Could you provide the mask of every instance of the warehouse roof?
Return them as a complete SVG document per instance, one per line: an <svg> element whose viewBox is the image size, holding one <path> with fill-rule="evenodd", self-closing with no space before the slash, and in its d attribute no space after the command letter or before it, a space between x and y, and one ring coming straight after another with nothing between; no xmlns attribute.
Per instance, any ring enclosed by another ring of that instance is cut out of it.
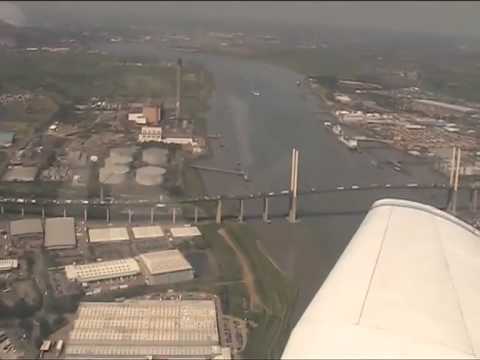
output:
<svg viewBox="0 0 480 360"><path fill-rule="evenodd" d="M66 356L138 356L153 355L165 357L174 356L210 357L222 353L222 349L219 345L219 335L217 325L217 315L214 300L166 300L162 301L146 300L130 300L120 303L86 302L80 304L70 333L66 342L65 352Z"/></svg>
<svg viewBox="0 0 480 360"><path fill-rule="evenodd" d="M152 275L187 270L191 270L192 268L191 264L187 261L180 251L176 249L170 250L159 251L141 254L139 258L146 267L148 272Z"/></svg>
<svg viewBox="0 0 480 360"><path fill-rule="evenodd" d="M129 236L126 227L112 227L110 228L103 228L89 229L89 236L90 242L101 242L122 241L129 240Z"/></svg>
<svg viewBox="0 0 480 360"><path fill-rule="evenodd" d="M154 238L163 237L164 235L162 228L160 226L156 225L157 226L146 226L132 227L132 231L135 239Z"/></svg>
<svg viewBox="0 0 480 360"><path fill-rule="evenodd" d="M38 171L38 167L32 166L12 166L14 167L9 167L3 177L3 181L10 181L29 182L34 181Z"/></svg>
<svg viewBox="0 0 480 360"><path fill-rule="evenodd" d="M347 247L295 327L284 351L283 358L480 358L480 314L477 309L480 298L480 288L477 284L480 273L480 233L472 227L452 216L433 207L409 201L386 199L375 202Z"/></svg>
<svg viewBox="0 0 480 360"><path fill-rule="evenodd" d="M59 217L55 218L47 218L45 222L45 248L55 248L76 247L76 241L74 219L73 217Z"/></svg>
<svg viewBox="0 0 480 360"><path fill-rule="evenodd" d="M431 100L423 99L417 99L413 101L425 104L430 105L441 107L462 112L478 112L478 110L472 108L459 105L452 104L435 101Z"/></svg>
<svg viewBox="0 0 480 360"><path fill-rule="evenodd" d="M183 227L174 227L170 228L170 232L173 237L190 237L201 236L201 232L199 231L198 227L194 226L185 226Z"/></svg>
<svg viewBox="0 0 480 360"><path fill-rule="evenodd" d="M10 223L10 231L11 235L21 235L30 234L43 233L43 227L40 219L35 218L33 219L24 219L12 221Z"/></svg>
<svg viewBox="0 0 480 360"><path fill-rule="evenodd" d="M16 259L0 259L0 271L5 271L17 268L18 266L18 260Z"/></svg>
<svg viewBox="0 0 480 360"><path fill-rule="evenodd" d="M85 282L96 281L127 276L131 276L140 273L140 269L138 263L132 258L128 258L126 259L115 260L79 265L69 265L65 266L66 277L70 280L76 280L80 282Z"/></svg>

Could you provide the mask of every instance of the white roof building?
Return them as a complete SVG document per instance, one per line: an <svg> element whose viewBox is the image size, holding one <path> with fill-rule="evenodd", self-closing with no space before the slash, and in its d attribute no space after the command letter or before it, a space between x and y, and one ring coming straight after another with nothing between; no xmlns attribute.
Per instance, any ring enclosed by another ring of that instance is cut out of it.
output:
<svg viewBox="0 0 480 360"><path fill-rule="evenodd" d="M80 282L89 282L136 275L140 273L140 269L136 260L132 258L126 258L128 259L123 259L78 265L69 265L65 266L65 272L67 279Z"/></svg>
<svg viewBox="0 0 480 360"><path fill-rule="evenodd" d="M73 323L73 327L68 336L64 352L66 357L83 359L92 357L105 359L112 358L146 358L150 356L157 358L212 358L229 352L222 349L218 330L216 306L214 300L130 300L119 303L113 302L83 302L79 305L76 318Z"/></svg>
<svg viewBox="0 0 480 360"><path fill-rule="evenodd" d="M0 259L0 271L7 271L18 268L18 260L16 259Z"/></svg>
<svg viewBox="0 0 480 360"><path fill-rule="evenodd" d="M90 229L88 230L89 234L89 239L91 243L101 242L105 242L124 241L129 240L128 230L124 227L111 227L109 228L102 228Z"/></svg>
<svg viewBox="0 0 480 360"><path fill-rule="evenodd" d="M307 308L291 334L283 354L283 359L296 358L418 358L480 358L480 313L477 308L480 301L480 239L478 231L453 216L432 207L410 201L386 199L375 202L333 269Z"/></svg>
<svg viewBox="0 0 480 360"><path fill-rule="evenodd" d="M129 121L133 121L137 124L141 125L145 125L147 122L147 120L144 114L142 113L129 113L128 115L128 119Z"/></svg>
<svg viewBox="0 0 480 360"><path fill-rule="evenodd" d="M169 229L170 233L174 239L175 238L194 237L202 235L198 227L194 226L185 226L181 227L173 227Z"/></svg>
<svg viewBox="0 0 480 360"><path fill-rule="evenodd" d="M135 239L136 239L159 238L164 236L164 233L161 227L162 226L155 225L151 226L143 226L133 227L131 228Z"/></svg>
<svg viewBox="0 0 480 360"><path fill-rule="evenodd" d="M59 217L55 218L47 218L45 222L45 247L49 249L57 249L72 248L76 246L75 224L73 217Z"/></svg>
<svg viewBox="0 0 480 360"><path fill-rule="evenodd" d="M142 143L147 142L162 142L162 128L160 127L155 127L143 126L140 133L138 138L138 142Z"/></svg>
<svg viewBox="0 0 480 360"><path fill-rule="evenodd" d="M147 270L150 275L155 275L179 271L192 270L192 266L186 259L179 250L175 249L173 250L169 250L159 251L147 253L142 254L138 257Z"/></svg>
<svg viewBox="0 0 480 360"><path fill-rule="evenodd" d="M40 218L34 218L32 219L23 219L12 221L10 223L10 234L15 236L16 235L39 234L43 234L43 227Z"/></svg>

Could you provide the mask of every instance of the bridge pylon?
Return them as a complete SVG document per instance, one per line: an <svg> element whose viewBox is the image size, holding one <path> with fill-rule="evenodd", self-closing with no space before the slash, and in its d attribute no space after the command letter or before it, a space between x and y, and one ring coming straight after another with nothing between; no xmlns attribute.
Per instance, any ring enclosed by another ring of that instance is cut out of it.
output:
<svg viewBox="0 0 480 360"><path fill-rule="evenodd" d="M292 150L291 168L290 189L290 198L289 221L291 224L296 222L297 201L298 179L298 150L294 148Z"/></svg>

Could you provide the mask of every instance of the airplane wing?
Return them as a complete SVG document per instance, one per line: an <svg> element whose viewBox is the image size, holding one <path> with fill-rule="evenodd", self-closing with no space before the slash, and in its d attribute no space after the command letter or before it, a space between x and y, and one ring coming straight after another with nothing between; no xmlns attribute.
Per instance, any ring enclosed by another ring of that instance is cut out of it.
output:
<svg viewBox="0 0 480 360"><path fill-rule="evenodd" d="M291 334L283 354L282 359L355 358L479 358L480 352L480 236L477 230L456 218L433 207L405 200L385 199L375 202L344 252L304 313Z"/></svg>

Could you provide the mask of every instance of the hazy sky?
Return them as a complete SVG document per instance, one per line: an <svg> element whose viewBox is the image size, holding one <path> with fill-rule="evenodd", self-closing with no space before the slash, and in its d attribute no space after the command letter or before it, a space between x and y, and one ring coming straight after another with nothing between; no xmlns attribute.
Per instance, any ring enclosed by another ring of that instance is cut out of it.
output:
<svg viewBox="0 0 480 360"><path fill-rule="evenodd" d="M43 17L62 19L65 23L69 19L79 21L86 20L96 22L115 19L122 22L137 21L144 18L146 22L169 20L177 18L181 21L193 20L253 20L265 22L288 23L289 25L304 24L336 25L342 27L366 27L370 28L454 34L464 34L480 36L480 3L474 2L452 1L448 2L430 1L426 2L388 1L383 2L375 1L351 2L342 1L328 2L264 2L227 1L221 2L206 1L202 2L158 2L46 2L34 5L28 2L13 2L23 9L27 18L36 22ZM0 18L9 12L10 19L13 11L7 11L0 6Z"/></svg>

